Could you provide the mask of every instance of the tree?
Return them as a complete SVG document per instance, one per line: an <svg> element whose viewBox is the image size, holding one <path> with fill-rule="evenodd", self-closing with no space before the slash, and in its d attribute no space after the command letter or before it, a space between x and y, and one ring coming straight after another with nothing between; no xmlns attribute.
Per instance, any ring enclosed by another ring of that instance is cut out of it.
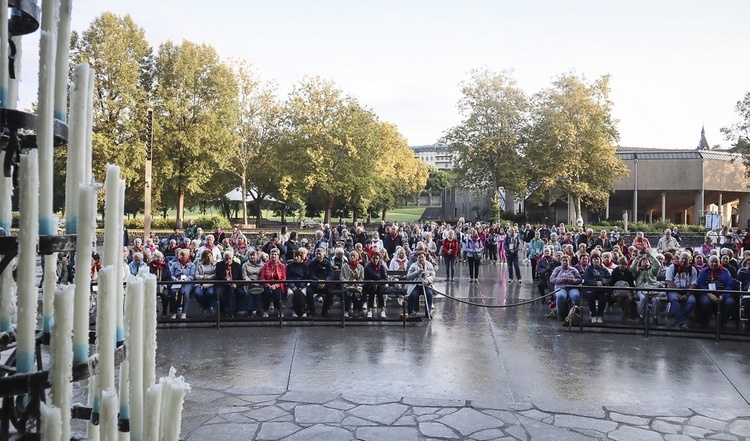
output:
<svg viewBox="0 0 750 441"><path fill-rule="evenodd" d="M501 186L507 192L518 194L525 193L528 179L527 171L523 165L522 153L530 122L530 105L525 93L519 88L508 72L496 73L484 69L471 71L471 80L461 84L462 97L457 106L464 119L461 123L447 132L441 142L455 146L458 153L456 164L457 180L461 186L477 192L489 190L493 193L493 202L496 207L500 206L499 199Z"/></svg>
<svg viewBox="0 0 750 441"><path fill-rule="evenodd" d="M426 189L432 192L440 193L451 185L450 179L448 173L442 170L437 169L437 168L433 166L429 168L429 174L426 185Z"/></svg>
<svg viewBox="0 0 750 441"><path fill-rule="evenodd" d="M726 140L733 142L731 151L739 154L743 157L745 166L745 175L750 178L750 92L747 92L742 100L738 101L735 106L735 110L740 120L731 126L720 129L724 135Z"/></svg>
<svg viewBox="0 0 750 441"><path fill-rule="evenodd" d="M74 33L71 39L71 59L75 64L85 62L89 64L95 72L95 88L92 145L92 170L96 181L103 182L106 171L105 164L109 162L120 166L123 178L130 188L142 189L144 184L145 152L145 117L152 85L153 57L152 50L145 38L145 31L136 24L129 15L119 16L108 11L96 18L82 34ZM143 194L137 191L129 191L126 195L126 212L133 213L143 209Z"/></svg>
<svg viewBox="0 0 750 441"><path fill-rule="evenodd" d="M214 48L205 44L199 45L186 40L178 46L170 41L160 46L156 60L154 104L155 136L159 141L154 149L154 178L169 184L165 186L164 197L176 199L178 226L184 217L186 199L192 203L219 197L224 190L214 177L229 161L233 153L232 146L236 145L237 87L231 68L220 60Z"/></svg>
<svg viewBox="0 0 750 441"><path fill-rule="evenodd" d="M627 168L615 155L614 143L619 137L615 121L611 115L612 103L609 98L609 76L604 76L588 85L585 79L569 73L557 78L551 87L543 90L534 96L534 120L533 135L526 151L527 166L533 173L532 178L533 186L552 191L559 195L569 195L573 198L575 219L581 215L581 201L595 206L603 204L619 179L627 172Z"/></svg>
<svg viewBox="0 0 750 441"><path fill-rule="evenodd" d="M284 146L282 142L281 107L275 100L275 86L271 84L262 84L246 62L237 60L232 64L238 88L238 124L237 128L238 138L234 148L233 160L228 165L227 171L239 178L242 194L247 195L249 185L255 189L255 200L256 226L261 227L261 205L267 195L274 195L280 197L282 193L286 193L286 185L289 181ZM244 224L248 224L247 203L243 198L242 205ZM284 211L281 217L285 217Z"/></svg>

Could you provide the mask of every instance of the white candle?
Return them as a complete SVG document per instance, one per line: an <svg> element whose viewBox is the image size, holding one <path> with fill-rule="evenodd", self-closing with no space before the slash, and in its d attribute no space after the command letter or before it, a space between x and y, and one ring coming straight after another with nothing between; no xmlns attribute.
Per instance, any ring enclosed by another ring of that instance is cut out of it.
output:
<svg viewBox="0 0 750 441"><path fill-rule="evenodd" d="M86 139L87 100L89 67L87 63L82 63L75 66L73 90L70 97L71 105L69 123L67 168L65 209L66 229L66 234L77 234L78 195L74 192L83 181L83 175L85 155L84 151Z"/></svg>
<svg viewBox="0 0 750 441"><path fill-rule="evenodd" d="M122 242L120 242L118 257L119 257L118 274L117 295L116 320L116 337L118 342L124 341L124 284L126 276L129 272L126 263L122 246ZM119 180L119 187L119 214L117 218L117 228L122 238L124 230L124 212L125 190L126 186L124 180Z"/></svg>
<svg viewBox="0 0 750 441"><path fill-rule="evenodd" d="M88 357L89 347L89 340L90 316L89 312L91 288L91 267L93 246L96 224L96 203L97 187L90 185L80 185L79 190L80 198L78 220L78 231L76 245L76 268L74 281L76 288L75 294L74 335L73 341L74 361L79 362L85 361Z"/></svg>
<svg viewBox="0 0 750 441"><path fill-rule="evenodd" d="M183 377L175 377L175 368L170 368L169 376L160 380L160 382L165 390L165 394L162 399L167 401L162 403L162 422L162 434L164 440L179 440L179 436L181 428L181 417L185 394L190 391L190 385L185 382Z"/></svg>
<svg viewBox="0 0 750 441"><path fill-rule="evenodd" d="M34 372L35 336L37 308L37 288L35 283L38 236L38 173L37 150L31 150L27 155L21 155L20 166L20 214L17 274L18 296L17 341L16 365L18 373Z"/></svg>
<svg viewBox="0 0 750 441"><path fill-rule="evenodd" d="M87 405L93 410L91 411L97 413L100 411L98 375L90 375L89 380ZM90 419L87 425L87 438L92 441L99 440L99 426L93 424Z"/></svg>
<svg viewBox="0 0 750 441"><path fill-rule="evenodd" d="M130 439L136 441L143 440L143 416L144 383L143 379L144 357L144 279L132 276L128 278L126 298L126 344L129 362L129 375L130 421Z"/></svg>
<svg viewBox="0 0 750 441"><path fill-rule="evenodd" d="M95 70L91 69L89 73L89 78L87 96L87 113L85 133L86 134L84 172L84 183L93 183L92 166L92 145L94 102L94 98L96 74Z"/></svg>
<svg viewBox="0 0 750 441"><path fill-rule="evenodd" d="M8 22L9 18L8 0L0 0L0 73L3 73L0 76L0 107L7 107L8 99L8 77L7 72L9 72L9 47L7 39L9 34Z"/></svg>
<svg viewBox="0 0 750 441"><path fill-rule="evenodd" d="M108 266L99 271L99 287L97 299L97 316L96 325L97 345L99 361L99 384L100 392L114 388L115 384L115 377L114 372L115 366L114 359L115 343L114 320L115 296L116 294L115 285L117 281L116 276L116 271L113 266Z"/></svg>
<svg viewBox="0 0 750 441"><path fill-rule="evenodd" d="M119 391L119 418L123 420L130 420L129 393L129 353L127 358L123 361L120 366ZM123 440L123 435L129 434L126 432L119 432L119 439ZM129 439L129 436L124 437Z"/></svg>
<svg viewBox="0 0 750 441"><path fill-rule="evenodd" d="M122 228L118 228L122 222L122 218L118 219L123 202L120 198L121 193L120 186L120 168L112 164L107 164L107 170L105 182L105 205L104 228L104 246L103 265L114 267L122 263Z"/></svg>
<svg viewBox="0 0 750 441"><path fill-rule="evenodd" d="M52 385L52 404L62 411L62 426L60 439L69 440L71 427L70 413L72 390L72 364L73 360L72 347L73 309L75 287L71 285L62 285L56 290L54 299L55 319L50 342L51 356L50 376Z"/></svg>
<svg viewBox="0 0 750 441"><path fill-rule="evenodd" d="M153 440L160 440L160 430L161 410L162 386L159 384L154 384L147 388L145 399L144 420L144 434L143 439L148 441Z"/></svg>
<svg viewBox="0 0 750 441"><path fill-rule="evenodd" d="M155 382L155 378L156 346L157 348L156 333L157 315L156 311L157 293L157 279L155 274L148 274L144 276L144 311L143 315L144 319L143 328L144 333L143 380L144 394ZM145 436L144 439L150 439Z"/></svg>
<svg viewBox="0 0 750 441"><path fill-rule="evenodd" d="M15 285L12 278L12 271L3 271L0 275L0 332L6 332L11 330L11 317L15 308L14 301ZM6 178L0 173L0 226L4 231L5 235L10 235L12 218L11 205L11 198L13 189L12 185L11 178ZM0 151L0 163L4 163L5 151Z"/></svg>
<svg viewBox="0 0 750 441"><path fill-rule="evenodd" d="M43 402L40 403L41 425L41 439L44 441L57 441L61 440L61 413L60 409L54 406L48 405Z"/></svg>
<svg viewBox="0 0 750 441"><path fill-rule="evenodd" d="M54 107L55 111L54 114L55 118L65 122L66 116L68 85L68 69L70 38L70 21L72 4L72 0L61 0L59 6L59 23L57 31L56 60Z"/></svg>
<svg viewBox="0 0 750 441"><path fill-rule="evenodd" d="M55 59L57 47L56 41L57 35L57 16L59 5L59 0L45 0L43 4L42 19L42 28L40 38L40 50L37 119L37 146L39 154L40 197L39 204L39 235L52 235L54 230L53 221L53 195L54 191L53 176L54 146L54 109L55 77ZM55 293L49 293L50 298Z"/></svg>
<svg viewBox="0 0 750 441"><path fill-rule="evenodd" d="M8 109L16 109L18 102L18 95L19 81L21 77L22 70L23 48L22 36L13 36L11 39L15 45L16 51L16 55L14 64L15 70L15 79L8 78Z"/></svg>
<svg viewBox="0 0 750 441"><path fill-rule="evenodd" d="M110 388L102 391L100 421L100 437L102 441L117 441L117 424L118 402L117 394L113 388Z"/></svg>

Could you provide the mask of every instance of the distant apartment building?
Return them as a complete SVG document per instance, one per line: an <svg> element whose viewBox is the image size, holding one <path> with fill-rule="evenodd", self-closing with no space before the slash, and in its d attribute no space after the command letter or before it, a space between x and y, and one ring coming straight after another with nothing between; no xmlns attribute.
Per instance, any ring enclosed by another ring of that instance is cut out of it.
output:
<svg viewBox="0 0 750 441"><path fill-rule="evenodd" d="M411 148L414 152L414 157L421 160L426 163L435 167L439 170L452 170L454 167L454 163L457 153L454 148L444 145L428 145L426 146L411 146Z"/></svg>

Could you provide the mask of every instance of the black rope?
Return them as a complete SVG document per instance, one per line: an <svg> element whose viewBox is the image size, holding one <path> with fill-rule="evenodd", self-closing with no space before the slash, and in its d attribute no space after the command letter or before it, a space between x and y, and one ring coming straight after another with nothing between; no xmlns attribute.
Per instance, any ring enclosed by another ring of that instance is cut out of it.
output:
<svg viewBox="0 0 750 441"><path fill-rule="evenodd" d="M495 305L490 305L479 303L469 301L457 298L436 290L433 287L433 293L438 294L455 301L469 305L488 308L508 308L521 306L534 303L543 299L548 298L556 294L558 290L555 290L545 295L521 302L511 304Z"/></svg>

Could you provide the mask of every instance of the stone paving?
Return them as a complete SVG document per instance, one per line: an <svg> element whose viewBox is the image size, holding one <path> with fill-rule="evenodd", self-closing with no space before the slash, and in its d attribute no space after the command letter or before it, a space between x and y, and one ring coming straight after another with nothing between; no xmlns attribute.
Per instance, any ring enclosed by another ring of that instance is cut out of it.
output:
<svg viewBox="0 0 750 441"><path fill-rule="evenodd" d="M539 406L529 403L505 403L482 400L411 399L314 392L288 392L281 394L254 393L252 389L237 388L215 389L208 385L192 386L183 415L182 433L185 440L238 440L242 439L303 441L320 440L330 441L345 440L383 441L406 440L576 440L598 439L646 441L718 440L742 440L750 438L750 408L717 410L708 408L672 409L650 409L643 407L600 407L582 408Z"/></svg>

